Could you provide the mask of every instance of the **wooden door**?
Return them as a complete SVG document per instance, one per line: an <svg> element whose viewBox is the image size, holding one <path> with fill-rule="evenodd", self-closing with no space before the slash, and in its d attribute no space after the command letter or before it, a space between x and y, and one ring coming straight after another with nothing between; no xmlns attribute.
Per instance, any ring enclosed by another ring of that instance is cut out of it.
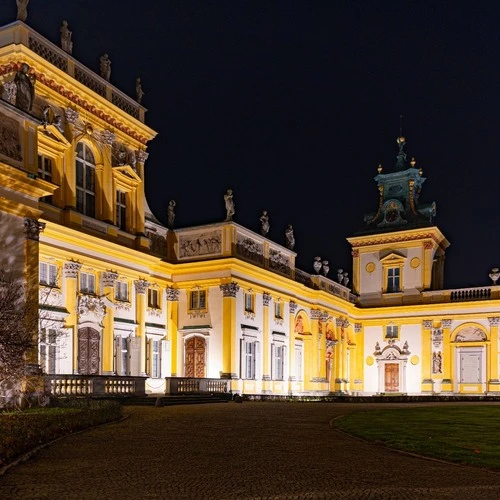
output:
<svg viewBox="0 0 500 500"><path fill-rule="evenodd" d="M95 375L99 374L99 365L100 359L99 355L100 343L100 336L98 331L88 327L79 330L78 335L78 370L79 374L88 375Z"/></svg>
<svg viewBox="0 0 500 500"><path fill-rule="evenodd" d="M206 344L205 339L198 337L193 337L186 342L185 349L185 377L204 378L205 376L205 356Z"/></svg>
<svg viewBox="0 0 500 500"><path fill-rule="evenodd" d="M399 392L399 364L395 363L385 363L385 392Z"/></svg>

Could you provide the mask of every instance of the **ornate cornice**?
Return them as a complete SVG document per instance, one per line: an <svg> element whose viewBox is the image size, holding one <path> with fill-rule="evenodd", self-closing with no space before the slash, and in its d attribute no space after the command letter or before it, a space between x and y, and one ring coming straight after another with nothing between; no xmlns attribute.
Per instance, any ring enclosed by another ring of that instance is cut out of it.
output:
<svg viewBox="0 0 500 500"><path fill-rule="evenodd" d="M262 296L263 298L263 306L267 307L268 305L269 307L272 298L270 294L271 293L265 292L264 291Z"/></svg>
<svg viewBox="0 0 500 500"><path fill-rule="evenodd" d="M171 287L167 287L166 290L166 297L167 301L174 302L178 301L180 292L179 289L176 289Z"/></svg>
<svg viewBox="0 0 500 500"><path fill-rule="evenodd" d="M138 294L145 294L147 289L150 285L151 283L144 279L134 280L135 289Z"/></svg>
<svg viewBox="0 0 500 500"><path fill-rule="evenodd" d="M65 262L63 268L63 274L64 278L76 278L78 277L78 273L82 266L83 265L77 262Z"/></svg>
<svg viewBox="0 0 500 500"><path fill-rule="evenodd" d="M425 239L429 239L435 242L439 246L441 243L436 237L433 233L420 233L407 235L402 234L391 234L393 235L386 234L378 236L372 235L373 237L369 239L364 239L361 241L356 241L353 245L357 248L369 246L402 242L411 241L416 241Z"/></svg>
<svg viewBox="0 0 500 500"><path fill-rule="evenodd" d="M238 284L234 282L218 285L223 294L223 297L230 297L235 298L240 288Z"/></svg>

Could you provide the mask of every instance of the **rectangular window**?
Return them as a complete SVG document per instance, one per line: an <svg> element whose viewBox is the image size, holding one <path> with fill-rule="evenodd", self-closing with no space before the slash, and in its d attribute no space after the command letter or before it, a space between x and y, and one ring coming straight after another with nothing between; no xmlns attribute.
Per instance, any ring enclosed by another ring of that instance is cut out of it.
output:
<svg viewBox="0 0 500 500"><path fill-rule="evenodd" d="M285 345L280 345L272 344L271 348L272 350L272 380L284 380L284 361Z"/></svg>
<svg viewBox="0 0 500 500"><path fill-rule="evenodd" d="M43 328L40 333L39 352L40 366L43 372L47 374L56 374L56 361L57 347L56 343L57 333L55 329L47 329Z"/></svg>
<svg viewBox="0 0 500 500"><path fill-rule="evenodd" d="M159 300L159 294L158 290L149 288L148 291L148 307L156 309L160 309Z"/></svg>
<svg viewBox="0 0 500 500"><path fill-rule="evenodd" d="M39 278L40 284L48 286L57 287L57 266L55 265L41 262L39 266Z"/></svg>
<svg viewBox="0 0 500 500"><path fill-rule="evenodd" d="M119 337L119 344L120 348L119 353L120 358L119 375L125 376L128 375L128 337Z"/></svg>
<svg viewBox="0 0 500 500"><path fill-rule="evenodd" d="M80 274L80 292L92 294L95 294L95 275L82 272Z"/></svg>
<svg viewBox="0 0 500 500"><path fill-rule="evenodd" d="M400 292L400 268L388 268L387 273L387 292L389 293Z"/></svg>
<svg viewBox="0 0 500 500"><path fill-rule="evenodd" d="M295 372L295 377L297 381L299 381L303 380L303 348L302 344L296 344L295 347L295 362L294 366Z"/></svg>
<svg viewBox="0 0 500 500"><path fill-rule="evenodd" d="M388 339L397 339L398 337L398 326L392 325L388 325L390 326L386 326L386 333L385 338Z"/></svg>
<svg viewBox="0 0 500 500"><path fill-rule="evenodd" d="M275 318L278 319L283 319L284 315L283 317L284 306L283 302L275 302L274 307L275 305Z"/></svg>
<svg viewBox="0 0 500 500"><path fill-rule="evenodd" d="M246 293L245 294L245 311L248 312L254 312L254 294L249 292L248 292Z"/></svg>
<svg viewBox="0 0 500 500"><path fill-rule="evenodd" d="M151 376L154 378L160 378L160 355L159 346L160 342L157 340L151 340Z"/></svg>
<svg viewBox="0 0 500 500"><path fill-rule="evenodd" d="M256 342L244 342L244 368L245 366L244 374L244 378L249 379L255 379L256 367Z"/></svg>
<svg viewBox="0 0 500 500"><path fill-rule="evenodd" d="M115 299L121 301L128 301L128 283L126 282L120 281L116 281L115 284Z"/></svg>
<svg viewBox="0 0 500 500"><path fill-rule="evenodd" d="M53 168L53 159L49 157L42 155L38 155L38 177L42 179L47 181L52 182ZM52 196L46 196L41 198L40 200L48 203L52 203Z"/></svg>
<svg viewBox="0 0 500 500"><path fill-rule="evenodd" d="M194 290L190 292L190 309L193 310L206 310L206 290Z"/></svg>
<svg viewBox="0 0 500 500"><path fill-rule="evenodd" d="M126 193L117 189L116 194L116 225L122 230L126 230Z"/></svg>

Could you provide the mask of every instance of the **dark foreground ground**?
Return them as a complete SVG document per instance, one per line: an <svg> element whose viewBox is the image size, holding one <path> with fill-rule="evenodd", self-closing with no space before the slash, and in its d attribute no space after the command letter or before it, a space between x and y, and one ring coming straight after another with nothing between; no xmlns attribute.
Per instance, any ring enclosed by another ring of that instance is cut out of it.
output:
<svg viewBox="0 0 500 500"><path fill-rule="evenodd" d="M42 450L27 462L12 468L0 479L0 499L7 499L266 499L317 499L338 498L361 499L500 499L500 474L483 470L431 461L394 452L378 445L366 443L337 432L330 425L332 419L349 412L376 409L380 405L316 403L246 403L241 404L231 403L165 407L126 407L125 412L131 416L123 422L107 425L65 438ZM395 420L386 423L398 433L398 426Z"/></svg>

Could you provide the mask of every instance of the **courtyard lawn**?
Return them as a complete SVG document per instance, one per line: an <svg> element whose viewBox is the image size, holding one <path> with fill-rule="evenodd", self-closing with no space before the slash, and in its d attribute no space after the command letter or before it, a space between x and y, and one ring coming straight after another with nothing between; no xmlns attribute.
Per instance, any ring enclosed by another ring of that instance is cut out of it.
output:
<svg viewBox="0 0 500 500"><path fill-rule="evenodd" d="M351 414L335 421L336 425L340 430L367 440L378 442L393 448L421 455L458 463L500 470L500 405L482 405L474 406L412 407L401 409L376 410Z"/></svg>

